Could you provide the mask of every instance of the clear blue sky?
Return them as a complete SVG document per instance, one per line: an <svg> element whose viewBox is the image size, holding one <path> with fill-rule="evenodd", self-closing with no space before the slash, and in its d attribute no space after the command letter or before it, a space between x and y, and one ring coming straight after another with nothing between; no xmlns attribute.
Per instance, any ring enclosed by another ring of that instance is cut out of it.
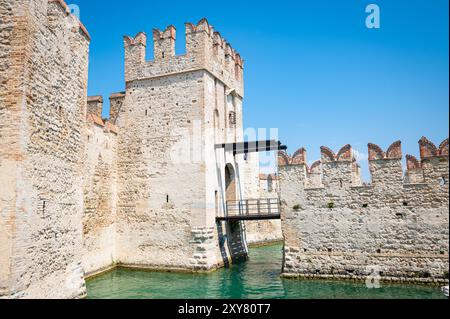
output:
<svg viewBox="0 0 450 319"><path fill-rule="evenodd" d="M184 53L184 22L196 22L205 16L245 59L245 75L246 95L244 105L244 119L246 127L278 128L281 141L289 146L289 153L302 146L307 148L310 162L320 158L320 146L325 145L336 151L348 142L362 154L367 154L367 142L373 142L385 149L395 140L402 139L404 152L418 156L418 141L423 134L438 145L449 134L449 52L448 33L449 21L447 0L379 0L361 1L357 0L273 1L158 1L136 0L121 1L91 0L72 0L80 7L81 19L92 36L90 63L89 94L108 97L110 93L124 90L122 36L144 31L151 36L153 26L162 29L171 24L175 25L178 31L177 53ZM368 30L365 25L365 7L372 2L381 8L381 28ZM148 59L152 58L152 45L150 36L149 49ZM363 165L366 172L367 179L367 165Z"/></svg>

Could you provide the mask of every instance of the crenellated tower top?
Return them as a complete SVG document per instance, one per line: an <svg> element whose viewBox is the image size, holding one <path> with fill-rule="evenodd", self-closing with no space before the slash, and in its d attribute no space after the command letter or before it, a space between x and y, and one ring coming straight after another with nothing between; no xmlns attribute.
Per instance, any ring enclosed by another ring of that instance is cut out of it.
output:
<svg viewBox="0 0 450 319"><path fill-rule="evenodd" d="M176 55L175 49L176 41L176 28L171 25L163 31L153 28L154 57L153 61L146 61L147 35L141 31L134 37L124 36L125 56L125 78L127 83L141 80L199 70L206 70L243 98L244 93L243 78L243 71L244 63L240 55L231 46L209 23L206 19L202 19L197 24L185 23L186 54Z"/></svg>

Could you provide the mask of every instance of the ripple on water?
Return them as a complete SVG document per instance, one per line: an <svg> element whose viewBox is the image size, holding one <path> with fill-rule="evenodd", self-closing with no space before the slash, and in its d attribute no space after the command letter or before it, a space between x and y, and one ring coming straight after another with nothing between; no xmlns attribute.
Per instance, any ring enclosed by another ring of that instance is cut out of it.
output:
<svg viewBox="0 0 450 319"><path fill-rule="evenodd" d="M303 299L356 298L367 299L371 298L384 299L393 299L398 298L407 299L444 298L438 287L407 285L392 285L384 286L380 289L367 289L363 283L354 283L330 281L285 280L280 278L282 254L282 245L256 248L250 249L250 257L249 261L231 266L230 268L222 269L210 274L191 274L152 272L118 269L89 281L87 285L89 298L94 299L251 299Z"/></svg>

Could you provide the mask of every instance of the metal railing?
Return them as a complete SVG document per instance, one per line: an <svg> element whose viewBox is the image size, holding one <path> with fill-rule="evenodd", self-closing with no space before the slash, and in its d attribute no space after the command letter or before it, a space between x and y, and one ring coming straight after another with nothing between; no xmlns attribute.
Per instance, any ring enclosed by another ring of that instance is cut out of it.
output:
<svg viewBox="0 0 450 319"><path fill-rule="evenodd" d="M237 201L227 201L226 205L226 209L225 216L217 217L218 220L258 220L281 219L281 206L279 198L269 198L267 199L249 199Z"/></svg>

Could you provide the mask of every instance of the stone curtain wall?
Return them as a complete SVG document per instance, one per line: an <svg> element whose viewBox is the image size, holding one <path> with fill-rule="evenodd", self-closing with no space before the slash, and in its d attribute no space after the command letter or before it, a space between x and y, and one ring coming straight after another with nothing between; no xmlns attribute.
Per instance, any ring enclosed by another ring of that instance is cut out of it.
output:
<svg viewBox="0 0 450 319"><path fill-rule="evenodd" d="M87 115L87 139L84 166L84 204L83 227L83 264L85 275L89 276L110 268L116 263L116 225L117 203L117 128L109 122L96 115L102 112L101 107ZM88 101L93 99L89 97Z"/></svg>
<svg viewBox="0 0 450 319"><path fill-rule="evenodd" d="M363 185L359 177L359 170L349 145L336 154L326 147L322 147L322 160L311 167L306 166L306 150L295 153L292 158L283 152L279 154L280 185L283 204L282 223L285 245L284 274L288 276L351 278L364 279L377 270L384 280L443 281L448 275L449 262L448 247L449 243L448 182L448 139L438 147L423 137L420 142L421 161L407 155L408 172L403 173L401 143L396 141L385 153L378 145L369 144L369 162L373 182L369 185Z"/></svg>
<svg viewBox="0 0 450 319"><path fill-rule="evenodd" d="M0 206L1 247L0 252L0 295L15 298L73 298L82 297L86 294L82 265L82 248L83 166L84 152L89 36L83 26L71 15L63 1L30 0L0 0L1 69L0 126L0 181L1 185Z"/></svg>

